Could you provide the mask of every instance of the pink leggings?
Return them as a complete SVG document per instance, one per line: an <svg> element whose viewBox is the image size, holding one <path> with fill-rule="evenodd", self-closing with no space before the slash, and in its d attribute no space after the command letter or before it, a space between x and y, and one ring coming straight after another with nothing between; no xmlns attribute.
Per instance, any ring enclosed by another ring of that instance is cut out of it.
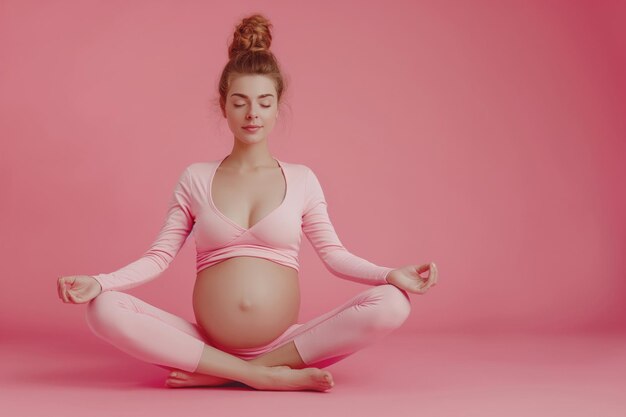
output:
<svg viewBox="0 0 626 417"><path fill-rule="evenodd" d="M242 359L249 360L293 341L304 363L308 366L322 368L338 361L373 343L400 326L407 318L410 312L410 300L406 292L391 284L384 284L370 287L334 309L303 324L294 324L276 339L264 346L241 349L229 349L224 351ZM194 373L199 364L205 343L210 345L200 326L145 302L134 296L120 291L105 291L87 303L86 318L89 327L95 334L128 354L146 362L165 368L175 368Z"/></svg>

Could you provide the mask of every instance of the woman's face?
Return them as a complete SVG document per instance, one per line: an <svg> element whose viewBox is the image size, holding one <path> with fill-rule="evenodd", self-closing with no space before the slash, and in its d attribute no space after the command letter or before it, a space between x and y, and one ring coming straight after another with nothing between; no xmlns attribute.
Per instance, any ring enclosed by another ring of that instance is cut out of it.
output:
<svg viewBox="0 0 626 417"><path fill-rule="evenodd" d="M277 94L273 80L269 76L255 74L251 75L237 75L232 81L227 94L224 113L230 128L236 139L249 143L255 143L266 139L274 126L278 112ZM260 127L250 130L245 129L249 125L254 125Z"/></svg>

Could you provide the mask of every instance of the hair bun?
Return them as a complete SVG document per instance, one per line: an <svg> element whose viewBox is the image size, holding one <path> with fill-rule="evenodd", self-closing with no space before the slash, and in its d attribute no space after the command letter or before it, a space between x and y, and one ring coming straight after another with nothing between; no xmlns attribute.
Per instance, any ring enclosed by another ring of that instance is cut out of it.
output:
<svg viewBox="0 0 626 417"><path fill-rule="evenodd" d="M245 52L264 51L268 51L270 47L272 39L271 32L272 25L269 20L260 14L255 14L246 18L242 19L241 23L236 27L234 34L233 39L229 48L229 59L231 59L236 55Z"/></svg>

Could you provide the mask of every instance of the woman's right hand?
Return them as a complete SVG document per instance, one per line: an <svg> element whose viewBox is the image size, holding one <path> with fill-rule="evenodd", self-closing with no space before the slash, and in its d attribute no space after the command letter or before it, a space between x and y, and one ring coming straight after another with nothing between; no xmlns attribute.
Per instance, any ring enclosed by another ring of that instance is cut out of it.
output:
<svg viewBox="0 0 626 417"><path fill-rule="evenodd" d="M67 276L58 278L57 285L58 295L61 300L66 303L76 303L76 304L89 302L89 301L97 296L102 292L102 288L97 280L91 276L85 275L79 275L77 276Z"/></svg>

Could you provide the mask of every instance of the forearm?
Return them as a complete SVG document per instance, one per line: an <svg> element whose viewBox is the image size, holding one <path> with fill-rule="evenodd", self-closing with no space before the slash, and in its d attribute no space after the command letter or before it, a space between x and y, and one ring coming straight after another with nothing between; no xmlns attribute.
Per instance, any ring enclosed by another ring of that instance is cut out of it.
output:
<svg viewBox="0 0 626 417"><path fill-rule="evenodd" d="M344 249L337 249L320 254L328 270L340 278L369 285L380 285L389 283L386 279L388 275L394 268L377 265L355 255Z"/></svg>

